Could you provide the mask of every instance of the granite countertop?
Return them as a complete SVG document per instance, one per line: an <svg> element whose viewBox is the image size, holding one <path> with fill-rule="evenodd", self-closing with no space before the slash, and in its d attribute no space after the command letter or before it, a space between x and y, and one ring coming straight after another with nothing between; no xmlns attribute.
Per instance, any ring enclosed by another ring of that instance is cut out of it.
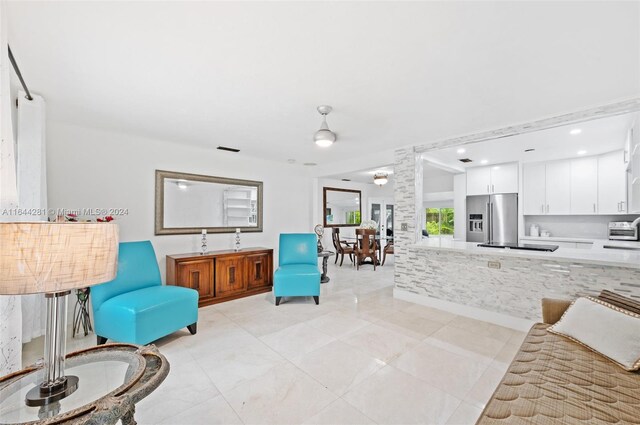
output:
<svg viewBox="0 0 640 425"><path fill-rule="evenodd" d="M553 252L534 251L478 247L478 242L467 242L445 238L426 238L413 246L429 250L439 250L460 252L477 255L508 256L532 259L549 260L575 263L594 264L599 265L640 269L640 251L627 250L605 249L603 245L625 246L625 241L613 241L601 240L593 245L590 249L568 248L561 247ZM639 246L637 242L631 242L632 245L626 242L627 246ZM549 244L553 244L553 240L549 240Z"/></svg>

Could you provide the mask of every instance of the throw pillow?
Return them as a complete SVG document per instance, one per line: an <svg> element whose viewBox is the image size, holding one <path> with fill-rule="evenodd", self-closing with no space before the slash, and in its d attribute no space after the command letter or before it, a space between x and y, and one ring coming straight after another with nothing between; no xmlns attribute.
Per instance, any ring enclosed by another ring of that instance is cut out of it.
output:
<svg viewBox="0 0 640 425"><path fill-rule="evenodd" d="M597 299L589 297L576 299L557 323L548 328L550 332L567 337L610 359L628 371L640 370L640 315L633 313Z"/></svg>

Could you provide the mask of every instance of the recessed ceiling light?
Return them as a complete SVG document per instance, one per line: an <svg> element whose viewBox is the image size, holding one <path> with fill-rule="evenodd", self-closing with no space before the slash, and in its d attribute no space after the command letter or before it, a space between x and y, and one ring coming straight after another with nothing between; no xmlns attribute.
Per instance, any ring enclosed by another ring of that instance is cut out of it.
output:
<svg viewBox="0 0 640 425"><path fill-rule="evenodd" d="M462 154L466 152L467 151L463 148L458 148L456 152L459 154Z"/></svg>
<svg viewBox="0 0 640 425"><path fill-rule="evenodd" d="M487 164L488 162L488 160L486 159L484 159L479 162L482 164Z"/></svg>
<svg viewBox="0 0 640 425"><path fill-rule="evenodd" d="M576 153L579 155L584 155L588 152L585 150L580 150Z"/></svg>
<svg viewBox="0 0 640 425"><path fill-rule="evenodd" d="M577 128L573 129L570 132L571 135L577 135L581 133L582 131L581 129Z"/></svg>

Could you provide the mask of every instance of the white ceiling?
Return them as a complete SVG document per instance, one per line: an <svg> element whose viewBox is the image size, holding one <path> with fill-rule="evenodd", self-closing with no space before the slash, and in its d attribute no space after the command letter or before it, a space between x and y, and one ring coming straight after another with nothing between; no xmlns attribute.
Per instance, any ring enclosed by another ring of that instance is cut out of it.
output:
<svg viewBox="0 0 640 425"><path fill-rule="evenodd" d="M488 165L515 161L530 162L570 158L579 156L578 152L585 156L594 155L624 148L628 130L634 119L633 115L629 114L594 120L577 125L563 126L490 141L475 143L464 146L465 152L460 154L456 151L461 147L453 147L424 153L423 157L426 161L461 171L466 168L480 166L482 160L486 160ZM458 160L462 158L470 158L473 162L464 164ZM574 136L570 132L576 128L582 131ZM525 152L526 149L536 149L531 152Z"/></svg>
<svg viewBox="0 0 640 425"><path fill-rule="evenodd" d="M387 184L393 185L393 165L383 165L363 170L347 172L334 175L326 176L327 178L340 179L346 179L354 182L374 184L373 179L375 174L379 172L388 174L388 180Z"/></svg>
<svg viewBox="0 0 640 425"><path fill-rule="evenodd" d="M50 119L194 145L215 147L222 144L242 149L242 154L280 161L315 162L321 165L370 152L427 142L559 114L640 95L640 4L636 2L258 2L8 2L9 40L29 87L46 98ZM315 108L322 103L335 107L328 117L329 127L338 133L338 142L328 150L316 147L310 140L322 121Z"/></svg>

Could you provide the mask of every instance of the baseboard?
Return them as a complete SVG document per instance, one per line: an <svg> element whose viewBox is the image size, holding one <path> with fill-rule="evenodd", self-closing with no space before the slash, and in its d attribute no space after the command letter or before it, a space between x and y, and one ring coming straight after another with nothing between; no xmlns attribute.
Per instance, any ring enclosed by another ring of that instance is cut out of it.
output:
<svg viewBox="0 0 640 425"><path fill-rule="evenodd" d="M397 288L393 289L394 298L446 311L458 315L495 324L501 326L525 332L528 332L531 327L535 322L531 320L519 318L470 306L455 303L423 295L416 294L412 292Z"/></svg>

